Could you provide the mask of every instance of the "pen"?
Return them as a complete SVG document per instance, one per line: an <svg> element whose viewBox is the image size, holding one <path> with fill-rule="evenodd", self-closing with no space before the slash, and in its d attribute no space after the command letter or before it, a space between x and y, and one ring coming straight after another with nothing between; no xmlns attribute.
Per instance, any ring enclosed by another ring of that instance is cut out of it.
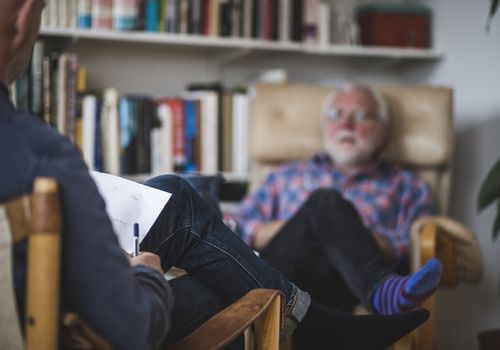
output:
<svg viewBox="0 0 500 350"><path fill-rule="evenodd" d="M137 256L139 253L139 225L138 223L134 223L134 249L133 256Z"/></svg>

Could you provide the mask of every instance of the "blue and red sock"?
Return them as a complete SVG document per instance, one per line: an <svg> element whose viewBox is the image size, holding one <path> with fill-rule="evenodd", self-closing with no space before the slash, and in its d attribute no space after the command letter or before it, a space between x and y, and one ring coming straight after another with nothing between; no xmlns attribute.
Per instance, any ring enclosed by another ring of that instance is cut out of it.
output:
<svg viewBox="0 0 500 350"><path fill-rule="evenodd" d="M375 291L372 302L375 309L379 314L395 314L411 310L420 304L427 298L435 292L439 284L442 268L441 262L433 258L428 261L421 269L411 276L404 276L392 275L382 281Z"/></svg>

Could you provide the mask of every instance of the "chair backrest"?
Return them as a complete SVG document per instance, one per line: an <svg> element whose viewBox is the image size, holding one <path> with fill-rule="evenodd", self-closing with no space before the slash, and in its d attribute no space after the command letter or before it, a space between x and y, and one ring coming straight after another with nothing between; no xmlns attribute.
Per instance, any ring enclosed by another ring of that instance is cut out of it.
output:
<svg viewBox="0 0 500 350"><path fill-rule="evenodd" d="M382 86L377 88L387 102L392 125L392 131L389 144L382 157L414 171L426 180L433 191L441 213L446 213L448 209L453 141L453 91L446 87L418 86ZM252 177L250 183L250 190L255 189L269 172L277 166L287 161L308 158L321 148L321 110L325 97L335 89L321 86L292 84L257 84L253 97L249 148L252 161Z"/></svg>
<svg viewBox="0 0 500 350"><path fill-rule="evenodd" d="M56 180L48 178L37 178L34 183L32 194L0 203L0 338L0 349L31 349L56 350L58 345L59 303L61 224L58 192ZM26 289L25 338L25 345L23 342L15 300L12 261L12 244L27 238L28 252Z"/></svg>

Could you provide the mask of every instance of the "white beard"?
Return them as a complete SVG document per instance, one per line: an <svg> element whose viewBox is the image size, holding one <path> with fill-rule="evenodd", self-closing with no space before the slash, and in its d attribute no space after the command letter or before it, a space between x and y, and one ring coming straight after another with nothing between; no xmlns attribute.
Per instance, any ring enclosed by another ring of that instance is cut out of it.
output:
<svg viewBox="0 0 500 350"><path fill-rule="evenodd" d="M353 132L346 130L341 130L332 138L325 134L324 137L324 146L326 151L336 166L361 166L366 165L372 161L379 147L379 132L370 139L363 139Z"/></svg>

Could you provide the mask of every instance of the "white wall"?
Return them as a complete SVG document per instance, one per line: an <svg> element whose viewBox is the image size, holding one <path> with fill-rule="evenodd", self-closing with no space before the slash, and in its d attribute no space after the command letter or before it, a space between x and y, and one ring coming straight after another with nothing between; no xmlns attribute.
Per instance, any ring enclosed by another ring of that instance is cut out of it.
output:
<svg viewBox="0 0 500 350"><path fill-rule="evenodd" d="M492 31L488 36L484 30L489 1L483 0L436 0L424 2L434 10L434 44L446 53L445 59L439 63L405 62L381 60L351 59L341 59L329 57L311 57L295 54L248 54L231 61L231 55L241 53L223 50L214 54L197 50L137 45L81 42L74 47L82 56L83 63L90 67L89 78L91 87L100 88L110 85L119 87L122 92L146 92L161 95L178 93L189 81L209 81L222 78L229 83L243 82L252 79L264 69L279 67L287 69L291 81L298 81L330 84L345 80L375 83L418 83L441 84L453 86L455 93L456 141L455 163L456 169L451 209L451 214L474 230L479 238L485 264L484 278L479 286L462 286L451 291L440 292L438 301L439 315L438 324L440 349L467 350L478 348L477 333L482 330L500 327L500 296L498 292L500 277L500 242L492 242L490 233L493 220L493 209L479 215L475 208L475 199L481 182L490 166L500 155L500 12L494 21Z"/></svg>

